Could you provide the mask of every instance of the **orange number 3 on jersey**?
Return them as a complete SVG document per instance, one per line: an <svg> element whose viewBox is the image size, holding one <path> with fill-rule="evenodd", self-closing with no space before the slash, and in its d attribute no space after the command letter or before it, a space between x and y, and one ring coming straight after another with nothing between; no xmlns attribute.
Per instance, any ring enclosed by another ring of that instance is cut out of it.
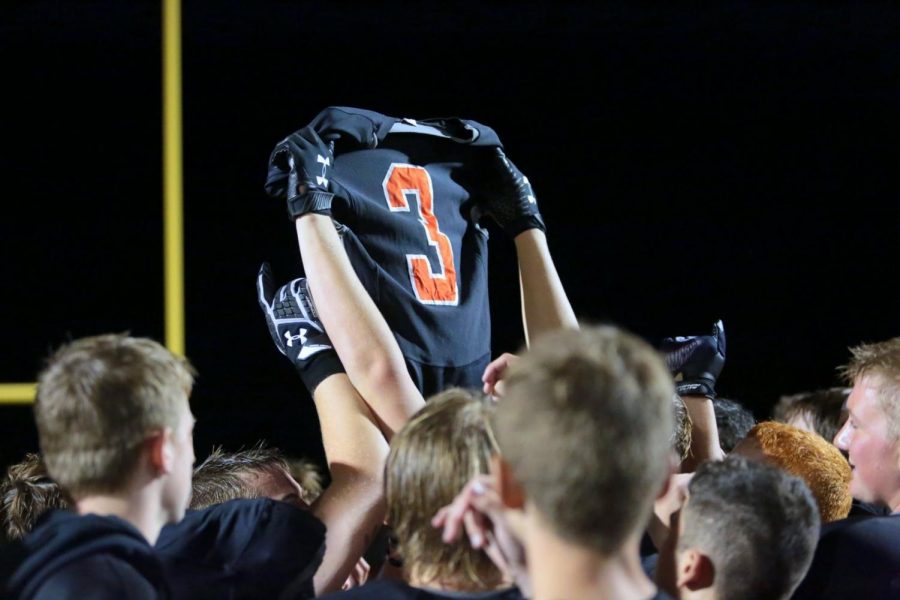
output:
<svg viewBox="0 0 900 600"><path fill-rule="evenodd" d="M424 228L428 244L436 248L439 265L439 269L435 272L428 257L422 254L406 254L411 283L417 299L424 304L445 305L458 305L457 279L452 247L447 236L440 231L438 221L433 210L433 188L430 176L423 167L405 164L395 163L390 166L383 183L386 200L391 212L411 212L407 196L412 195L416 196L420 222Z"/></svg>

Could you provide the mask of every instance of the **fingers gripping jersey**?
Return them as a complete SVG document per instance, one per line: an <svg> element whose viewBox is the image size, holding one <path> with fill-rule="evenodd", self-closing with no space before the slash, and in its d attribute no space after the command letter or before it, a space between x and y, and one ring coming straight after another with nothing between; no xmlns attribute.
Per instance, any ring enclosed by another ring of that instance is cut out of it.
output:
<svg viewBox="0 0 900 600"><path fill-rule="evenodd" d="M335 140L335 162L329 174L333 198L332 213L355 271L391 327L424 395L436 392L426 382L480 387L480 374L490 354L490 323L487 280L487 232L471 219L470 212L479 194L474 165L501 143L493 130L472 120L444 119L417 121L394 118L361 109L334 107L324 110L310 123L325 140ZM433 367L442 374L436 378L416 371ZM447 376L448 368L462 367L459 377Z"/></svg>

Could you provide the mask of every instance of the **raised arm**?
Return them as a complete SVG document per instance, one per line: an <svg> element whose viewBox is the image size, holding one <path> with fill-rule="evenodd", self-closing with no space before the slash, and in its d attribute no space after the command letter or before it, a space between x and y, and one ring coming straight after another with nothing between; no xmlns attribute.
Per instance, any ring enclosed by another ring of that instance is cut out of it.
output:
<svg viewBox="0 0 900 600"><path fill-rule="evenodd" d="M323 444L331 476L331 483L312 507L313 512L326 526L326 549L322 564L315 574L314 583L317 594L339 589L371 542L384 517L383 467L389 448L374 416L347 376L318 318L304 279L297 279L276 289L269 265L263 265L257 279L257 295L272 338L278 350L290 360L313 397L319 419Z"/></svg>
<svg viewBox="0 0 900 600"><path fill-rule="evenodd" d="M527 177L508 159L503 151L499 148L484 161L478 171L482 181L483 199L479 208L486 214L490 215L515 243L519 268L523 323L527 344L543 333L564 328L578 329L578 323L560 280L548 248L544 223L539 211L535 194Z"/></svg>
<svg viewBox="0 0 900 600"><path fill-rule="evenodd" d="M527 344L543 333L560 329L577 329L579 325L561 282L550 254L545 233L539 229L530 229L518 235L515 239L519 269L523 322Z"/></svg>
<svg viewBox="0 0 900 600"><path fill-rule="evenodd" d="M274 195L287 198L289 217L294 220L302 259L312 295L316 301L321 319L353 385L371 408L387 439L425 403L408 374L402 354L390 329L353 270L330 216L332 194L329 190L329 169L334 160L332 146L324 142L312 128L306 128L287 137L273 152L267 189Z"/></svg>
<svg viewBox="0 0 900 600"><path fill-rule="evenodd" d="M321 429L323 445L331 476L331 483L312 506L312 511L326 526L326 549L322 564L313 579L317 595L339 590L374 539L383 522L386 510L383 489L383 466L388 454L388 446L370 410L345 374L337 373L323 380L313 394Z"/></svg>
<svg viewBox="0 0 900 600"><path fill-rule="evenodd" d="M668 338L662 342L661 352L675 379L677 393L682 397L692 424L691 451L681 468L685 472L691 472L703 460L722 460L725 455L720 444L713 403L716 394L715 385L725 363L726 341L723 323L719 321L714 324L711 335Z"/></svg>
<svg viewBox="0 0 900 600"><path fill-rule="evenodd" d="M312 294L317 301L320 316L352 383L373 411L388 439L424 404L424 400L410 377L397 342L383 317L355 274L330 217L317 214L308 214L296 219L296 229L302 258Z"/></svg>

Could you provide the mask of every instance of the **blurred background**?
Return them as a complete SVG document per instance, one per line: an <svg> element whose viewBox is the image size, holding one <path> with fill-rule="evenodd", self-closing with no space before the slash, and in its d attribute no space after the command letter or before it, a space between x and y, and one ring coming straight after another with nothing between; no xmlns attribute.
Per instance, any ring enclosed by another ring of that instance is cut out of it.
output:
<svg viewBox="0 0 900 600"><path fill-rule="evenodd" d="M294 234L283 207L263 193L267 157L274 143L329 105L357 106L403 117L461 116L492 126L535 187L559 272L580 319L617 323L656 343L665 335L704 333L718 317L725 320L729 353L719 388L764 418L779 395L833 385L850 345L900 335L896 295L899 222L897 175L900 91L899 6L880 2L453 2L314 2L192 0L183 6L184 212L187 354L200 372L193 398L198 459L219 443L233 450L262 438L290 453L322 461L315 411L291 367L273 348L255 299L254 279L261 260L269 260L282 280L301 274ZM2 133L3 216L0 220L1 382L33 381L46 355L66 340L110 331L163 339L161 4L136 0L9 0L0 9L0 50L4 58ZM514 247L492 228L490 265L494 352L515 351L522 343ZM0 406L0 458L5 465L38 448L30 406Z"/></svg>

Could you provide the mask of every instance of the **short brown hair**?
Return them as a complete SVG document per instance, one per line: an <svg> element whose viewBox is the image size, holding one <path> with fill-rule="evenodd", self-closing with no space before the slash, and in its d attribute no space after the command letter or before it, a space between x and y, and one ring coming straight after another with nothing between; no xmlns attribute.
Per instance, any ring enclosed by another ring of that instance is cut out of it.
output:
<svg viewBox="0 0 900 600"><path fill-rule="evenodd" d="M799 416L804 416L811 427L825 439L831 442L842 425L844 409L850 390L836 387L782 396L779 400L773 412L773 420L786 423Z"/></svg>
<svg viewBox="0 0 900 600"><path fill-rule="evenodd" d="M849 514L852 502L850 490L851 470L849 464L837 448L818 435L786 424L773 421L766 421L753 426L746 438L755 440L768 460L789 473L803 479L812 492L818 506L822 522L825 523L844 518Z"/></svg>
<svg viewBox="0 0 900 600"><path fill-rule="evenodd" d="M654 500L668 474L671 452L673 380L660 355L646 342L615 327L605 326L572 331L555 332L539 339L510 369L505 397L498 405L495 424L502 455L533 505L561 537L604 555L613 555L627 539L647 524Z"/></svg>
<svg viewBox="0 0 900 600"><path fill-rule="evenodd" d="M254 447L227 454L221 447L215 447L207 458L194 470L192 480L192 494L190 508L199 509L239 498L256 498L260 496L256 488L247 476L259 474L279 469L289 473L289 465L280 450L265 446L264 442L259 442Z"/></svg>
<svg viewBox="0 0 900 600"><path fill-rule="evenodd" d="M819 535L819 522L814 501L808 488L801 479L773 466L736 456L730 456L721 461L706 461L699 466L690 482L688 498L681 511L682 532L677 545L678 552L696 548L711 559L715 571L714 584L715 597L732 600L785 599L797 588L812 561Z"/></svg>
<svg viewBox="0 0 900 600"><path fill-rule="evenodd" d="M878 399L882 410L887 418L888 430L895 440L900 438L900 337L896 337L884 342L860 345L850 349L852 357L848 365L841 368L841 372L850 384L854 384L863 377L872 376L879 378L877 382L879 390Z"/></svg>
<svg viewBox="0 0 900 600"><path fill-rule="evenodd" d="M175 355L154 340L118 334L109 334L77 340L63 347L51 356L39 376L36 402L34 408L41 449L49 474L76 500L84 495L119 491L126 483L140 455L140 446L149 434L158 429L178 426L181 409L187 402L193 383L194 372L187 359Z"/></svg>
<svg viewBox="0 0 900 600"><path fill-rule="evenodd" d="M502 580L502 575L483 551L472 549L465 541L450 545L442 542L441 531L430 526L431 519L440 508L451 503L456 495L473 476L489 473L491 457L497 450L490 424L492 404L488 398L460 389L449 389L431 398L401 429L392 439L385 472L385 480L388 521L396 536L399 550L404 560L404 569L420 581L446 584L451 583L459 590L495 588Z"/></svg>
<svg viewBox="0 0 900 600"><path fill-rule="evenodd" d="M6 476L0 485L0 512L3 522L3 531L8 540L19 540L32 530L38 518L47 510L70 507L71 503L55 481L50 478L39 455L30 453L25 456L23 461L9 467Z"/></svg>

